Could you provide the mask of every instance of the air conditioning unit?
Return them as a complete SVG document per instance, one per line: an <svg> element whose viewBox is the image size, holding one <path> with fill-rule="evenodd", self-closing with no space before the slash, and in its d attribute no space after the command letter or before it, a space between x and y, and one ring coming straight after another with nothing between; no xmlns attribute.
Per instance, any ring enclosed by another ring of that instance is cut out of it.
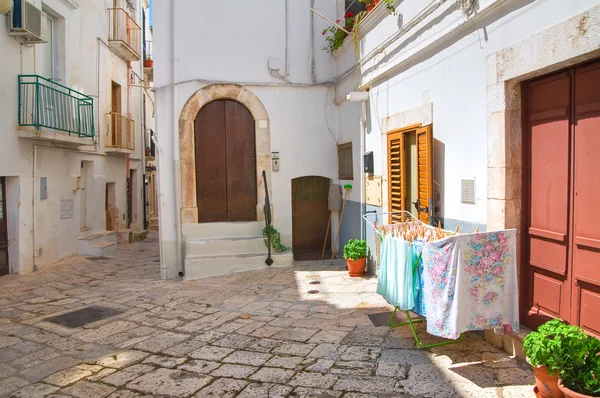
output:
<svg viewBox="0 0 600 398"><path fill-rule="evenodd" d="M25 0L13 0L13 7L9 15L10 24L9 31L9 35L22 37L27 43L35 44L36 43L46 43L43 36L44 27L46 23L46 14L29 2Z"/></svg>

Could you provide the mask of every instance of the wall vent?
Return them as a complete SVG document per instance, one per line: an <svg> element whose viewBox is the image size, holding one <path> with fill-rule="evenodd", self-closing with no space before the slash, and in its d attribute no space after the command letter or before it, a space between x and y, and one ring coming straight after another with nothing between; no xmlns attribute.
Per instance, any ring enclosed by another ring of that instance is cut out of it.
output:
<svg viewBox="0 0 600 398"><path fill-rule="evenodd" d="M465 204L475 204L475 179L461 179L461 202Z"/></svg>

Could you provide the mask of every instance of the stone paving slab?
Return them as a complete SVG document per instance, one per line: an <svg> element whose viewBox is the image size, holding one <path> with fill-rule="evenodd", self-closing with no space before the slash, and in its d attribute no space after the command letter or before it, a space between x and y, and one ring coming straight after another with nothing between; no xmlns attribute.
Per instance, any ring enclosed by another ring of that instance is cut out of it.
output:
<svg viewBox="0 0 600 398"><path fill-rule="evenodd" d="M148 240L119 246L117 255L95 261L77 257L31 274L0 277L0 396L29 397L99 397L122 398L159 397L311 397L363 398L370 397L532 397L533 375L528 365L499 351L475 333L467 333L463 342L429 350L417 350L409 328L374 327L366 314L390 311L390 306L376 293L376 278L350 278L341 265L310 264L287 269L272 268L193 281L159 280L157 234L151 233ZM71 330L45 322L46 318L70 312L94 304L122 310L122 314ZM425 324L417 324L417 331L427 343L441 340L427 334ZM307 295L312 280L320 280L319 290L328 294Z"/></svg>

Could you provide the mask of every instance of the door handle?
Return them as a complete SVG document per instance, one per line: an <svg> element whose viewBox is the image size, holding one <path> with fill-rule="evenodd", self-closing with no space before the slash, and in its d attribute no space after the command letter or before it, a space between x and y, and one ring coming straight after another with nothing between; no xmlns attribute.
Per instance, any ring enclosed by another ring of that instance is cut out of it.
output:
<svg viewBox="0 0 600 398"><path fill-rule="evenodd" d="M428 213L429 209L426 205L426 207L420 207L418 203L418 201L414 201L416 202L411 202L416 208L418 213Z"/></svg>

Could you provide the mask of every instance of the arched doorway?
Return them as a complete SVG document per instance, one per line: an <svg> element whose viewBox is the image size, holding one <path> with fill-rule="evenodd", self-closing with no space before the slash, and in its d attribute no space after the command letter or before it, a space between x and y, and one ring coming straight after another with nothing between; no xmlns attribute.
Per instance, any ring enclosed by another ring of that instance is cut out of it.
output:
<svg viewBox="0 0 600 398"><path fill-rule="evenodd" d="M196 192L198 211L198 222L257 221L256 153L255 144L255 122L249 110L237 101L226 99L209 102L198 112L194 124L195 149Z"/></svg>
<svg viewBox="0 0 600 398"><path fill-rule="evenodd" d="M316 260L320 257L323 244L327 230L327 224L329 219L328 198L330 179L317 176L307 176L292 179L292 243L295 260ZM326 244L326 248L330 248L329 239Z"/></svg>

